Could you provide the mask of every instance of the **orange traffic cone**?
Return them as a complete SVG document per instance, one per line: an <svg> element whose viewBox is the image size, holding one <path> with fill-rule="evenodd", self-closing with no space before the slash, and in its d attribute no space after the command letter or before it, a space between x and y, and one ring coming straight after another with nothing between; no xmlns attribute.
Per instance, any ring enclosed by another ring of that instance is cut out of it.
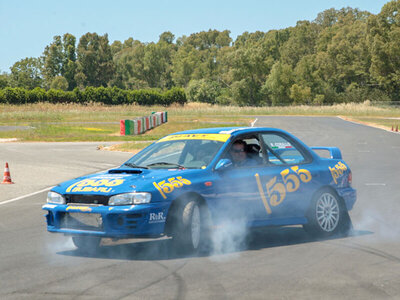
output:
<svg viewBox="0 0 400 300"><path fill-rule="evenodd" d="M8 163L6 162L4 174L4 178L2 183L0 184L13 184L13 181L12 183L11 179Z"/></svg>

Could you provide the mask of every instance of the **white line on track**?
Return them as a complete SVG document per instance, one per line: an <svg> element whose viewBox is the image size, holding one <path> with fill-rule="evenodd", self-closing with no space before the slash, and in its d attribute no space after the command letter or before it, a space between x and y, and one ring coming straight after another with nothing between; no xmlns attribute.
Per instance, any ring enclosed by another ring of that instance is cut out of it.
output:
<svg viewBox="0 0 400 300"><path fill-rule="evenodd" d="M47 191L51 189L52 188L54 187L48 187L48 188L38 191L22 196L15 198L7 200L0 202L0 206L1 205L13 202L24 199L25 198L41 193L45 191Z"/></svg>
<svg viewBox="0 0 400 300"><path fill-rule="evenodd" d="M365 183L365 185L370 186L386 186L386 183Z"/></svg>

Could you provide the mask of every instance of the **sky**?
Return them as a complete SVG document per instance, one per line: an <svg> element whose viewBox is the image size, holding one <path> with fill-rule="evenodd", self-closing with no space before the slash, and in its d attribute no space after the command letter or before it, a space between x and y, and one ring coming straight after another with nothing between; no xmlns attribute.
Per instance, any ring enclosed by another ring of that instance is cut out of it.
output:
<svg viewBox="0 0 400 300"><path fill-rule="evenodd" d="M100 35L107 33L110 43L116 40L123 41L131 37L142 42L157 42L160 34L166 31L170 31L177 37L211 29L232 31L230 35L233 40L244 32L267 31L295 26L297 21L302 20L312 21L317 17L318 13L330 8L339 9L345 7L357 8L376 14L380 12L387 0L234 0L141 0L107 0L0 0L0 72L10 72L10 67L16 62L27 57L38 57L42 55L45 47L52 42L54 36L70 33L76 37L78 42L80 37L88 32L95 32Z"/></svg>

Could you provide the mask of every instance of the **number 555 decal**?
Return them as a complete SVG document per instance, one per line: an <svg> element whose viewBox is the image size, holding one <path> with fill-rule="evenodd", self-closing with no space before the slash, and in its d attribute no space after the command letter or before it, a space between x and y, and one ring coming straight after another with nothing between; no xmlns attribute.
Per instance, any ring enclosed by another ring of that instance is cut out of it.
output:
<svg viewBox="0 0 400 300"><path fill-rule="evenodd" d="M166 180L161 181L157 183L153 181L153 184L157 189L160 193L163 198L165 199L168 197L164 194L172 193L175 188L179 188L183 186L184 185L189 185L192 183L188 180L181 177L183 176L177 176L176 178L174 177L169 178Z"/></svg>
<svg viewBox="0 0 400 300"><path fill-rule="evenodd" d="M274 177L266 183L266 189L269 200L268 202L262 186L258 172L255 176L260 194L262 200L265 208L268 214L272 214L271 207L277 206L283 202L285 198L287 193L295 192L300 186L301 182L305 183L309 182L312 178L311 173L305 169L300 169L297 165L292 167L284 170L280 173L283 183L277 182L277 176Z"/></svg>

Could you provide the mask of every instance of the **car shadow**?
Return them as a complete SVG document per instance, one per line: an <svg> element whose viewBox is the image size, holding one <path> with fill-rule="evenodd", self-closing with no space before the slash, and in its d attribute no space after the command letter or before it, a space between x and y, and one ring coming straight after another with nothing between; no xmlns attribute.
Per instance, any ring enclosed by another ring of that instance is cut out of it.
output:
<svg viewBox="0 0 400 300"><path fill-rule="evenodd" d="M352 230L350 234L346 236L333 236L325 238L317 238L309 235L300 227L276 227L254 230L248 232L240 238L231 238L224 242L220 243L214 240L213 245L208 249L204 249L198 253L194 254L183 253L177 250L173 245L171 239L143 240L138 241L128 240L127 242L114 244L111 242L103 244L100 248L88 252L77 249L57 252L58 255L85 257L104 259L137 260L138 261L146 260L150 261L155 260L159 261L164 260L181 259L193 257L210 257L216 255L227 255L227 254L286 246L340 239L373 234L373 232L360 230Z"/></svg>

